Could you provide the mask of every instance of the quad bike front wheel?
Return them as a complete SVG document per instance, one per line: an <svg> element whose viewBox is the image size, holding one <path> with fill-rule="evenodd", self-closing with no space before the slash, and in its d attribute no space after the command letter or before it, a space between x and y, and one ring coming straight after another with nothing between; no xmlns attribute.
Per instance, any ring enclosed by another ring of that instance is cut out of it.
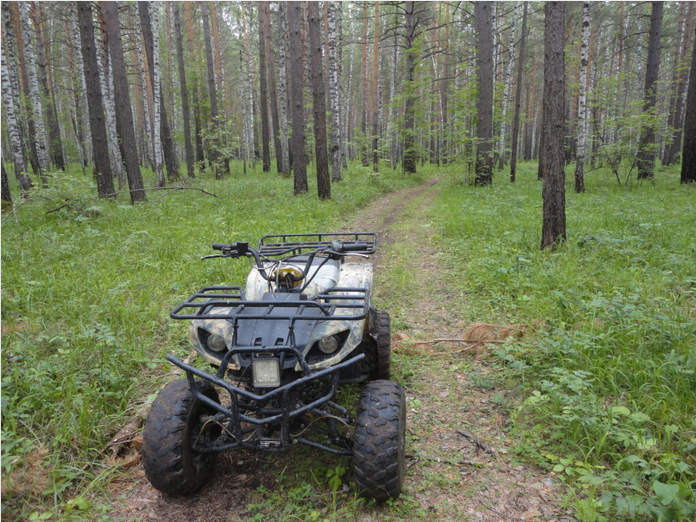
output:
<svg viewBox="0 0 696 522"><path fill-rule="evenodd" d="M214 471L215 461L215 453L197 453L192 446L195 440L199 442L216 437L221 430L218 425L205 426L201 424L200 417L204 414L214 414L213 409L197 399L191 392L187 378L169 382L160 392L153 404L145 423L141 454L146 477L157 490L173 495L183 495L192 493L202 487ZM196 381L197 388L207 397L219 403L217 392L210 383L203 381Z"/></svg>
<svg viewBox="0 0 696 522"><path fill-rule="evenodd" d="M379 502L398 497L401 492L404 478L405 462L405 433L406 415L404 389L393 381L379 380L369 383L364 387L359 400L356 422L354 446L354 467L355 479L358 491L364 497L373 499Z"/></svg>

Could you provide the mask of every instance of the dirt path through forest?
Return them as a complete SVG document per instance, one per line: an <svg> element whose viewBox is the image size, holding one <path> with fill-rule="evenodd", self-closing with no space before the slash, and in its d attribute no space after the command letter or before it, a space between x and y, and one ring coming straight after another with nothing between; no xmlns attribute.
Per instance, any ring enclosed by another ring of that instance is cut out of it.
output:
<svg viewBox="0 0 696 522"><path fill-rule="evenodd" d="M439 189L438 180L434 179L421 185L389 194L364 209L346 224L345 230L378 232L378 254L374 256L377 302L399 302L399 311L392 320L395 376L406 389L408 404L408 468L403 499L391 507L356 508L357 519L364 522L383 520L422 520L503 522L521 520L569 522L575 520L561 504L561 491L555 479L529 465L517 462L510 449L512 442L506 429L509 423L504 405L508 396L507 390L498 388L496 374L483 350L462 350L468 346L457 343L418 344L419 341L446 338L459 338L475 318L452 314L447 304L462 296L453 295L447 283L448 272L438 257L432 226L437 212L432 203ZM221 455L215 479L198 494L184 498L169 497L158 492L147 483L139 463L112 482L109 488L114 519L175 522L184 521L241 521L250 518L249 504L256 489L262 485L271 490L277 487L278 462L269 467L263 456L239 452ZM419 291L400 297L391 268L398 263L402 273L407 273ZM304 466L306 461L297 459L290 453L281 457L283 466ZM482 444L477 444L459 432L469 435ZM405 248L414 255L403 256Z"/></svg>

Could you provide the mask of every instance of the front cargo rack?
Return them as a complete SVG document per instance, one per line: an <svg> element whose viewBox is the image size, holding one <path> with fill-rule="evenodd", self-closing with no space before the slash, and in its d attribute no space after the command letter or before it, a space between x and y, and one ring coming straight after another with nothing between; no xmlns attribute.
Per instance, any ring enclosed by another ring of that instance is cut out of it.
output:
<svg viewBox="0 0 696 522"><path fill-rule="evenodd" d="M370 304L366 288L356 288L350 287L330 289L308 300L304 294L265 294L273 296L286 296L282 299L276 300L247 301L242 299L242 288L237 286L220 286L218 287L204 287L174 309L170 314L171 319L188 320L231 320L235 322L239 320L287 320L294 324L295 321L311 321L342 320L355 321L363 319L368 315Z"/></svg>
<svg viewBox="0 0 696 522"><path fill-rule="evenodd" d="M362 254L374 254L376 249L376 233L354 233L323 233L267 235L259 239L258 250L261 255L271 257L292 254L297 255L312 252L322 247L331 247L332 243L336 241L343 243L344 250L349 251L352 243L361 247L355 250Z"/></svg>

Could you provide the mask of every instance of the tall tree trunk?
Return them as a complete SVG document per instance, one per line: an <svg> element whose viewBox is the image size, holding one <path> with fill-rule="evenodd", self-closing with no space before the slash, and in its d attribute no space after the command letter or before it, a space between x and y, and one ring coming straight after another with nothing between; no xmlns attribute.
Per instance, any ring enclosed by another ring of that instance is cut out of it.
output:
<svg viewBox="0 0 696 522"><path fill-rule="evenodd" d="M348 107L350 102L350 90L348 100L345 99L343 80L343 41L342 8L343 4L339 2L336 6L336 21L337 47L336 56L338 72L338 81L339 117L341 128L340 134L341 138L341 160L343 169L347 169L347 158L348 136L347 125L349 117ZM351 68L353 61L353 53L351 53ZM344 99L346 102L346 106L344 110Z"/></svg>
<svg viewBox="0 0 696 522"><path fill-rule="evenodd" d="M86 137L86 133L89 132L89 118L88 111L84 109L87 104L86 93L86 84L84 74L84 67L82 58L80 37L77 19L77 9L70 9L70 17L65 21L66 33L69 43L69 61L71 72L71 89L74 103L75 117L73 124L80 154L83 174L91 158L91 143Z"/></svg>
<svg viewBox="0 0 696 522"><path fill-rule="evenodd" d="M406 66L406 78L404 84L405 99L404 108L404 136L403 168L405 173L412 174L416 174L416 169L417 155L415 137L415 110L417 93L415 83L415 69L416 63L414 53L414 47L416 35L416 19L414 1L407 1L405 4L405 42Z"/></svg>
<svg viewBox="0 0 696 522"><path fill-rule="evenodd" d="M178 4L172 4L174 23L175 37L178 67L184 131L184 142L188 178L195 178L194 167L194 153L191 138L190 111L188 97L188 93L184 60L183 39L181 27L181 19Z"/></svg>
<svg viewBox="0 0 696 522"><path fill-rule="evenodd" d="M143 43L146 55L148 76L150 89L149 90L151 104L152 124L152 146L155 170L157 178L157 184L159 188L165 186L165 180L163 170L163 152L161 134L161 114L162 99L160 95L160 78L159 53L154 53L154 48L156 44L151 23L149 10L149 1L138 2L138 7Z"/></svg>
<svg viewBox="0 0 696 522"><path fill-rule="evenodd" d="M290 145L288 139L288 67L289 63L288 56L288 33L286 16L287 6L285 2L279 2L280 39L279 47L279 79L278 84L279 106L279 125L282 154L282 159L280 171L283 174L290 174Z"/></svg>
<svg viewBox="0 0 696 522"><path fill-rule="evenodd" d="M164 186L164 177L162 171L162 158L166 164L168 180L175 180L179 178L179 168L178 161L165 106L161 77L158 28L159 17L157 4L149 2L138 2L140 20L147 56L154 103L154 110L156 114L155 121L156 159L158 180L158 186Z"/></svg>
<svg viewBox="0 0 696 522"><path fill-rule="evenodd" d="M109 149L111 166L117 177L119 190L123 190L126 185L126 174L124 164L124 160L119 143L117 125L116 106L113 75L110 65L108 37L102 9L98 8L101 22L103 40L99 41L95 32L95 42L98 48L97 55L99 61L100 83L105 114L105 120L107 128L107 138L109 141Z"/></svg>
<svg viewBox="0 0 696 522"><path fill-rule="evenodd" d="M499 169L502 170L504 168L506 156L507 119L507 110L509 102L510 94L512 73L514 64L514 48L518 15L519 2L515 2L512 26L510 29L509 52L509 58L505 73L501 115L501 120L498 149L499 159Z"/></svg>
<svg viewBox="0 0 696 522"><path fill-rule="evenodd" d="M541 150L544 165L543 180L543 218L541 248L554 248L557 244L566 240L565 195L565 180L563 156L563 145L565 110L565 73L564 52L565 6L563 2L546 2L545 7L545 28L544 45L545 57L544 66L543 123L544 146Z"/></svg>
<svg viewBox="0 0 696 522"><path fill-rule="evenodd" d="M270 172L270 131L268 117L268 94L267 79L266 56L266 33L265 35L266 26L264 20L264 6L260 1L257 5L258 9L259 39L259 73L260 95L261 126L262 144L262 168L263 172Z"/></svg>
<svg viewBox="0 0 696 522"><path fill-rule="evenodd" d="M696 183L696 45L695 43L692 55L685 115L684 134L681 175L681 183Z"/></svg>
<svg viewBox="0 0 696 522"><path fill-rule="evenodd" d="M441 99L442 128L441 157L443 164L447 164L449 155L449 149L448 104L450 65L450 5L446 1L444 5L445 13L444 64L443 73L443 78L441 82L441 91L440 95Z"/></svg>
<svg viewBox="0 0 696 522"><path fill-rule="evenodd" d="M211 22L213 51L215 70L216 87L218 92L218 99L224 100L225 89L224 88L224 75L222 55L220 43L218 24L218 18L215 9L217 3L213 1L209 1L207 4L209 9Z"/></svg>
<svg viewBox="0 0 696 522"><path fill-rule="evenodd" d="M331 127L331 144L330 148L332 175L332 180L335 182L341 180L341 129L339 95L339 88L338 67L336 49L336 11L338 7L335 2L327 2L328 42L329 76L329 96L332 120Z"/></svg>
<svg viewBox="0 0 696 522"><path fill-rule="evenodd" d="M493 124L492 120L493 108L493 40L491 11L492 13L492 2L475 2L475 21L478 38L477 43L477 55L476 59L479 77L478 82L478 109L477 142L475 174L475 184L481 186L492 184L493 158L492 154L493 150Z"/></svg>
<svg viewBox="0 0 696 522"><path fill-rule="evenodd" d="M195 139L196 161L202 168L205 160L202 138L201 127L201 120L200 97L198 88L197 75L194 79L194 86L192 90L193 100ZM187 39L187 43L189 58L196 63L196 54L194 48L193 17L193 6L192 2L186 1L184 4L184 9L186 25Z"/></svg>
<svg viewBox="0 0 696 522"><path fill-rule="evenodd" d="M375 9L373 56L372 99L372 138L373 160L373 170L378 173L379 153L379 62L379 36L380 6L378 1L374 3Z"/></svg>
<svg viewBox="0 0 696 522"><path fill-rule="evenodd" d="M588 73L588 51L590 31L590 2L586 0L583 4L582 37L581 58L581 64L578 99L578 111L576 165L574 178L575 184L575 191L580 193L585 191L584 178L584 167L586 147L587 129L587 123L586 88Z"/></svg>
<svg viewBox="0 0 696 522"><path fill-rule="evenodd" d="M2 79L2 99L5 109L5 122L6 122L11 145L14 163L14 172L22 193L26 192L32 187L32 183L27 173L27 164L23 141L22 129L17 117L17 111L19 107L15 104L19 99L18 94L14 91L17 89L18 83L16 75L13 82L13 73L16 73L6 60L4 49L0 49L1 55ZM6 30L3 44L7 45L10 35ZM7 11L7 3L2 4L3 15L10 12ZM12 53L10 59L14 58Z"/></svg>
<svg viewBox="0 0 696 522"><path fill-rule="evenodd" d="M204 34L208 80L208 88L211 112L211 128L216 131L219 126L218 118L217 95L215 80L214 62L212 48L208 15L209 5L201 4ZM217 139L213 141L209 155L209 161L213 164L216 179L221 179L223 172L220 154L217 148L218 144Z"/></svg>
<svg viewBox="0 0 696 522"><path fill-rule="evenodd" d="M114 94L116 109L116 123L121 153L124 161L130 192L131 202L135 203L147 200L142 177L138 162L135 135L126 70L125 66L118 10L118 2L100 1L99 4L104 17L109 45L114 87Z"/></svg>
<svg viewBox="0 0 696 522"><path fill-rule="evenodd" d="M4 167L4 162L1 165L1 197L2 201L8 203L12 206L12 200L8 177Z"/></svg>
<svg viewBox="0 0 696 522"><path fill-rule="evenodd" d="M650 32L644 94L643 114L650 120L654 111L656 100L660 58L660 47L664 2L652 2L652 12L650 26ZM654 164L656 152L655 147L655 125L651 120L643 124L637 157L638 171L638 179L652 179L654 175Z"/></svg>
<svg viewBox="0 0 696 522"><path fill-rule="evenodd" d="M27 74L27 87L31 108L31 119L34 129L30 138L36 145L39 170L40 176L44 187L48 187L48 179L47 174L50 169L50 165L49 148L46 136L41 98L39 90L35 58L35 52L31 37L31 30L29 26L30 15L28 2L20 2L20 9L23 33L24 55L26 62L25 66Z"/></svg>
<svg viewBox="0 0 696 522"><path fill-rule="evenodd" d="M304 107L302 49L301 35L302 15L300 2L287 2L290 46L290 54L291 72L290 77L292 108L292 135L291 142L294 176L294 194L300 194L308 191L307 175L306 168Z"/></svg>
<svg viewBox="0 0 696 522"><path fill-rule="evenodd" d="M516 177L516 167L518 151L518 145L520 117L522 82L522 76L524 61L524 55L526 39L526 30L528 10L528 2L524 1L522 26L521 31L520 49L517 67L517 74L514 117L513 117L510 173L510 181L515 183ZM527 89L527 94L530 92Z"/></svg>
<svg viewBox="0 0 696 522"><path fill-rule="evenodd" d="M109 148L104 113L98 61L92 11L90 2L75 2L80 36L84 78L86 87L87 101L90 124L90 131L94 162L94 174L97 184L98 197L115 197L112 172L109 157Z"/></svg>
<svg viewBox="0 0 696 522"><path fill-rule="evenodd" d="M363 143L361 152L362 164L365 168L369 165L368 148L367 125L369 97L369 88L367 66L367 45L368 23L368 4L364 2L363 7L362 50L362 67L361 71L362 87L362 108L361 127Z"/></svg>
<svg viewBox="0 0 696 522"><path fill-rule="evenodd" d="M313 99L313 112L317 177L318 195L320 199L330 199L331 193L327 149L325 84L323 74L323 47L321 35L321 21L317 2L308 2L309 28L309 39L312 75Z"/></svg>
<svg viewBox="0 0 696 522"><path fill-rule="evenodd" d="M65 171L65 159L63 153L63 148L54 96L47 56L50 56L50 51L47 53L46 43L44 37L44 28L45 20L41 13L41 8L42 2L31 2L30 12L36 38L36 61L38 77L40 83L43 99L47 102L46 109L49 142L48 143L50 156L54 165L61 170Z"/></svg>
<svg viewBox="0 0 696 522"><path fill-rule="evenodd" d="M275 59L272 40L272 33L270 7L270 2L262 2L264 17L264 28L265 46L267 79L270 102L270 110L277 169L278 173L283 172L283 163L282 159L283 153L283 144L281 143L279 114L277 93L275 75Z"/></svg>
<svg viewBox="0 0 696 522"><path fill-rule="evenodd" d="M243 87L245 103L243 107L244 111L244 130L246 134L245 146L246 152L246 160L250 162L255 166L256 154L256 139L254 101L253 88L253 84L251 49L245 3L241 3L242 34L246 71L246 82L243 82Z"/></svg>

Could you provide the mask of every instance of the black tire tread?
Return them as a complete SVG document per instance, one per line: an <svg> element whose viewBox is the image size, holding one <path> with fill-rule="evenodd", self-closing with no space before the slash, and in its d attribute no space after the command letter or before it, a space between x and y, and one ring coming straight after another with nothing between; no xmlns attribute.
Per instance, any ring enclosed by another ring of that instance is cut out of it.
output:
<svg viewBox="0 0 696 522"><path fill-rule="evenodd" d="M378 380L368 383L364 388L359 399L355 433L354 454L354 471L357 488L360 494L379 502L398 497L402 489L405 465L405 453L404 446L406 414L403 388L394 382L385 380Z"/></svg>
<svg viewBox="0 0 696 522"><path fill-rule="evenodd" d="M141 453L143 465L147 479L158 490L173 495L184 495L193 493L202 487L212 474L215 466L215 454L209 454L202 457L202 469L195 469L191 462L190 448L184 447L191 442L185 438L187 423L193 422L191 416L197 414L196 410L204 406L200 401L196 400L190 390L187 379L179 379L169 383L162 389L153 403L145 423ZM197 381L198 388L206 396L218 402L217 392L209 382Z"/></svg>
<svg viewBox="0 0 696 522"><path fill-rule="evenodd" d="M371 376L372 380L390 380L391 352L391 338L390 317L388 313L383 311L375 311L372 317L371 328L371 334L375 340L376 346L376 361Z"/></svg>

